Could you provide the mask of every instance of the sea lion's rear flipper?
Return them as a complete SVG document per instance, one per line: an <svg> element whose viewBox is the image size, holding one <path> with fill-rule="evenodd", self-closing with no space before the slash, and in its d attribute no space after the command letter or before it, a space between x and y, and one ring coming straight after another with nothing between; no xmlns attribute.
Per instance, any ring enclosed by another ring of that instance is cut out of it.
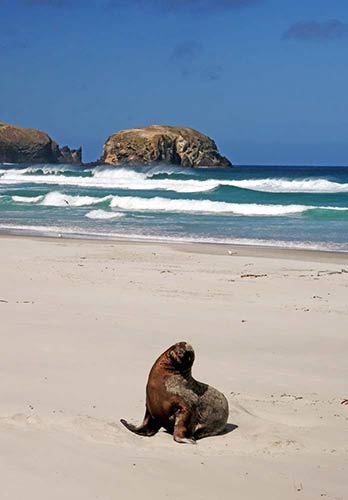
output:
<svg viewBox="0 0 348 500"><path fill-rule="evenodd" d="M126 420L122 419L120 421L127 429L134 433L138 435L150 437L156 434L160 430L161 425L157 423L155 419L149 413L147 408L146 411L143 422L140 426L136 426L127 422Z"/></svg>

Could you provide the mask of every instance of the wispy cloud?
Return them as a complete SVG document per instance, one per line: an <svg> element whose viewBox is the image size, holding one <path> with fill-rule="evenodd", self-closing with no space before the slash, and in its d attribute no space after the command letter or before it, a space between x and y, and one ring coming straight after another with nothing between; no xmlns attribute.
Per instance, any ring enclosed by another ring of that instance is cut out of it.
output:
<svg viewBox="0 0 348 500"><path fill-rule="evenodd" d="M310 21L299 22L292 25L287 29L283 35L283 39L293 39L307 41L338 39L348 37L348 24L336 19L332 19L324 22Z"/></svg>
<svg viewBox="0 0 348 500"><path fill-rule="evenodd" d="M178 43L173 49L169 55L169 63L171 67L180 72L182 76L187 77L192 75L197 72L197 66L202 55L204 50L202 45L198 42L189 40Z"/></svg>
<svg viewBox="0 0 348 500"><path fill-rule="evenodd" d="M201 55L203 51L203 46L199 43L195 41L185 41L176 45L172 51L170 55L169 60L174 63L191 63Z"/></svg>
<svg viewBox="0 0 348 500"><path fill-rule="evenodd" d="M206 66L201 69L200 74L201 78L206 81L215 81L220 79L223 75L223 70L222 66L218 65L211 64L211 65Z"/></svg>
<svg viewBox="0 0 348 500"><path fill-rule="evenodd" d="M183 41L175 46L169 56L169 64L175 69L184 77L195 77L207 81L213 81L221 78L223 71L222 67L218 65L210 63L202 44L196 41Z"/></svg>

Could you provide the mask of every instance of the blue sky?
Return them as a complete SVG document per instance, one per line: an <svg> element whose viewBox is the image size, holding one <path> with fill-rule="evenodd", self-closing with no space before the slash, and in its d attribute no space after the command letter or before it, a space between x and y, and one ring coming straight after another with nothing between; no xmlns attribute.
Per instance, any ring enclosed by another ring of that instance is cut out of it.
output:
<svg viewBox="0 0 348 500"><path fill-rule="evenodd" d="M348 164L348 0L54 0L0 0L0 120L44 130L62 145L83 146L85 161L100 157L103 142L112 133L125 128L155 124L185 125L198 129L215 139L223 152L236 164Z"/></svg>

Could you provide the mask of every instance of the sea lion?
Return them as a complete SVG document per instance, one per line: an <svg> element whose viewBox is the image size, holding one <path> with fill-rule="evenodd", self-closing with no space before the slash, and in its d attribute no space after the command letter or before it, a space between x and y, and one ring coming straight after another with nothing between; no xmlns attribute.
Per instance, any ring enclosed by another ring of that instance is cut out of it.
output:
<svg viewBox="0 0 348 500"><path fill-rule="evenodd" d="M195 357L193 347L185 342L179 342L167 349L155 362L150 372L146 389L146 410L143 423L137 427L122 419L121 423L129 430L141 436L154 436L162 426L172 434L176 442L195 444L197 439L222 433L226 426L229 412L227 400L223 394L216 389L206 384L197 381L192 377L191 370Z"/></svg>

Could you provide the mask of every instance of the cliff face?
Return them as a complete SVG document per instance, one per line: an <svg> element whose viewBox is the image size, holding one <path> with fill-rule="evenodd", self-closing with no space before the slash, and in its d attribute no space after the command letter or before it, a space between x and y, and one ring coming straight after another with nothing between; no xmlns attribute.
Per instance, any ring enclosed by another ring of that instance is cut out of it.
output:
<svg viewBox="0 0 348 500"><path fill-rule="evenodd" d="M61 148L45 133L38 130L15 126L0 122L0 163L34 163L38 164L43 163L67 163L80 164L82 160L82 152L81 148L75 150L71 150L66 146Z"/></svg>
<svg viewBox="0 0 348 500"><path fill-rule="evenodd" d="M191 128L154 125L149 127L132 129L121 131L109 137L104 146L102 160L104 163L116 165L143 165L163 162L163 163L179 165L186 167L226 167L231 166L231 162L220 154L214 141L207 136Z"/></svg>

